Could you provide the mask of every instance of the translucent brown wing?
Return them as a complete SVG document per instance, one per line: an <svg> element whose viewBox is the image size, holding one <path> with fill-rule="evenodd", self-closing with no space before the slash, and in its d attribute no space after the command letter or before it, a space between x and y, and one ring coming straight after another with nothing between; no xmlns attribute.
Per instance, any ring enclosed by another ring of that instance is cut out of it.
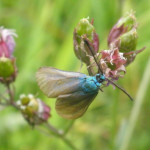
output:
<svg viewBox="0 0 150 150"><path fill-rule="evenodd" d="M76 92L71 94L61 95L57 98L56 105L56 110L58 114L64 118L69 119L75 119L81 117L86 111L89 106L96 96L97 95L97 91L96 93L86 93L86 94L82 91L78 91Z"/></svg>
<svg viewBox="0 0 150 150"><path fill-rule="evenodd" d="M54 98L52 97L57 97L61 95L72 93L76 92L76 91L80 90L82 83L83 80L86 75L81 73L73 72L62 71L51 67L41 67L36 74L36 78L39 86L43 93L49 97Z"/></svg>

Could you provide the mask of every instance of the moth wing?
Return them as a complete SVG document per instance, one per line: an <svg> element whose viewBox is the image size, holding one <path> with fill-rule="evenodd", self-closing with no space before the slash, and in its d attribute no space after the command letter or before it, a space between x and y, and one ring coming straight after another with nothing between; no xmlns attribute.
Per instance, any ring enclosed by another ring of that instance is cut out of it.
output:
<svg viewBox="0 0 150 150"><path fill-rule="evenodd" d="M58 114L64 118L69 119L75 119L81 117L86 111L89 106L96 96L97 95L97 91L96 93L85 93L82 91L78 91L76 92L71 94L61 95L57 98L56 105L55 107Z"/></svg>
<svg viewBox="0 0 150 150"><path fill-rule="evenodd" d="M69 94L67 93L72 93L80 89L82 84L81 82L85 79L82 78L86 77L86 75L81 73L73 72L62 71L51 67L41 67L36 74L36 78L39 86L40 88L43 92L45 94L49 97L53 98L54 97L58 97L60 95Z"/></svg>

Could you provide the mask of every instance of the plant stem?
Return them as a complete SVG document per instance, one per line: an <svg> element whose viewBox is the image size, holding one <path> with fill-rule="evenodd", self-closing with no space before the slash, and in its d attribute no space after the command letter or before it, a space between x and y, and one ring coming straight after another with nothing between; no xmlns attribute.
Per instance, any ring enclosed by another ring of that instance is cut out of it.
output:
<svg viewBox="0 0 150 150"><path fill-rule="evenodd" d="M65 136L67 134L72 127L75 121L76 120L72 120L69 125L64 132Z"/></svg>
<svg viewBox="0 0 150 150"><path fill-rule="evenodd" d="M73 150L77 150L73 144L66 138L64 133L60 130L58 130L49 123L48 122L46 123L45 124L49 131L51 131L51 133L54 133L52 134L60 138ZM8 102L7 106L8 105L10 105L18 109L18 107L15 102L14 99L14 90L11 90L10 84L8 83L9 84L5 84L8 92L9 97ZM67 129L65 133L67 133L69 129L70 129L73 124L73 121ZM49 135L47 132L42 130L42 132L46 134L47 135ZM0 102L0 104L4 105L3 104L3 103Z"/></svg>
<svg viewBox="0 0 150 150"><path fill-rule="evenodd" d="M57 129L49 123L47 121L45 124L48 129L54 133L60 136L61 136L65 135L63 133L63 131Z"/></svg>
<svg viewBox="0 0 150 150"><path fill-rule="evenodd" d="M74 121L72 122L71 123L67 129L66 128L65 134L60 130L58 130L49 123L48 122L46 123L45 124L49 131L51 131L53 134L54 135L60 138L73 150L77 150L73 144L65 137L65 135L69 130L72 126ZM8 92L9 98L8 103L9 101L8 105L10 105L18 109L18 107L15 102L14 99L14 91L12 90L11 89L9 82L8 84L5 84ZM44 133L48 135L49 135L48 133L44 131L45 132L41 131ZM2 104L1 102L0 104Z"/></svg>
<svg viewBox="0 0 150 150"><path fill-rule="evenodd" d="M6 87L8 91L8 94L10 98L10 103L12 104L14 100L14 95L11 90L9 82L7 85L6 83Z"/></svg>
<svg viewBox="0 0 150 150"><path fill-rule="evenodd" d="M150 57L146 67L142 81L138 91L136 97L135 103L130 116L128 125L125 132L125 135L123 136L122 143L119 150L127 150L132 136L136 123L137 120L141 109L142 103L144 101L144 97L148 86L150 81Z"/></svg>
<svg viewBox="0 0 150 150"><path fill-rule="evenodd" d="M46 127L56 136L60 138L73 150L77 150L77 148L70 142L72 141L70 141L63 135L66 135L55 128L49 123L47 123L49 122L45 123Z"/></svg>
<svg viewBox="0 0 150 150"><path fill-rule="evenodd" d="M7 85L6 83L6 87L8 91L9 99L10 105L11 105L18 109L18 108L14 100L14 91L11 90L9 82Z"/></svg>
<svg viewBox="0 0 150 150"><path fill-rule="evenodd" d="M49 133L50 132L46 131L39 126L35 126L35 128L43 134L47 136L52 137Z"/></svg>
<svg viewBox="0 0 150 150"><path fill-rule="evenodd" d="M4 95L0 93L0 96L3 100L8 101L8 100Z"/></svg>

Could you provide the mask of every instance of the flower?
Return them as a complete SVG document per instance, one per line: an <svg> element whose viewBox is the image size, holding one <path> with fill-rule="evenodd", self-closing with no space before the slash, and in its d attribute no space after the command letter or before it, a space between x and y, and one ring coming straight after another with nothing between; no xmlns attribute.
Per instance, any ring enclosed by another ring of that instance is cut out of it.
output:
<svg viewBox="0 0 150 150"><path fill-rule="evenodd" d="M15 46L15 42L13 37L17 37L17 34L13 31L15 30L10 29L6 29L2 27L0 27L0 82L4 83L13 82L15 79L17 71L17 68L15 64L15 57L14 59L13 54Z"/></svg>
<svg viewBox="0 0 150 150"><path fill-rule="evenodd" d="M126 62L126 58L123 55L123 53L120 53L118 48L114 48L116 49L109 50L105 50L101 51L101 55L102 55L100 59L100 63L102 67L102 69L106 77L114 79L119 79L117 78L124 76L120 73L123 72L125 73L126 69L125 71L125 66L124 66Z"/></svg>
<svg viewBox="0 0 150 150"><path fill-rule="evenodd" d="M101 50L99 53L99 39L97 34L93 25L93 19L91 23L89 22L89 18L84 18L80 20L74 31L74 51L78 59L85 63L86 64L89 75L93 76L97 74L98 73L104 73L107 78L111 78L112 80L116 80L120 77L123 77L126 72L126 68L130 63L134 61L136 55L143 51L145 48L139 49L141 50L136 50L137 41L138 37L137 32L137 23L136 18L133 11L131 11L125 15L121 18L119 20L112 28L109 34L108 39L108 50Z"/></svg>
<svg viewBox="0 0 150 150"><path fill-rule="evenodd" d="M6 29L2 27L0 27L0 57L4 56L8 58L12 57L12 54L14 50L15 46L16 45L13 37L17 37L17 35L14 30L10 29Z"/></svg>
<svg viewBox="0 0 150 150"><path fill-rule="evenodd" d="M21 96L20 94L20 100L17 101L17 104L23 115L26 120L27 120L30 125L37 125L47 121L50 116L51 116L50 113L50 107L45 104L41 99L35 97L34 95L30 94L26 96L27 95L22 94Z"/></svg>

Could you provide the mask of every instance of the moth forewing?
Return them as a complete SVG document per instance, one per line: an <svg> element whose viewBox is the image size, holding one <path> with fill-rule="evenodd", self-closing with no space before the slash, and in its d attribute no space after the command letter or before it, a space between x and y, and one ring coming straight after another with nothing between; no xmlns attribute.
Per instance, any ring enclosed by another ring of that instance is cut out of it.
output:
<svg viewBox="0 0 150 150"><path fill-rule="evenodd" d="M50 67L41 67L36 74L36 78L39 86L43 93L49 97L54 98L59 96L60 95L68 94L71 93L75 92L80 88L82 79L85 75L81 73L71 72L63 71Z"/></svg>

